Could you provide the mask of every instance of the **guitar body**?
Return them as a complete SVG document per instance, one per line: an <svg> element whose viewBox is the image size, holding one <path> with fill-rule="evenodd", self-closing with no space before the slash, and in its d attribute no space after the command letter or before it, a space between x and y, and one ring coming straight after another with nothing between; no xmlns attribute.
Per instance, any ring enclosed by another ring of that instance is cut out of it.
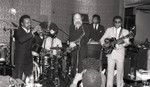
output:
<svg viewBox="0 0 150 87"><path fill-rule="evenodd" d="M103 47L104 53L107 54L111 54L113 50L114 49L116 44L121 44L117 42L120 40L122 40L128 38L133 38L134 34L135 33L131 32L125 36L118 39L114 38L115 37L109 38L107 38L104 40L105 44Z"/></svg>
<svg viewBox="0 0 150 87"><path fill-rule="evenodd" d="M109 44L109 46L105 47L106 46L102 47L105 48L103 50L105 54L111 54L114 48L115 48L116 40L115 38L106 38L105 40L105 44Z"/></svg>

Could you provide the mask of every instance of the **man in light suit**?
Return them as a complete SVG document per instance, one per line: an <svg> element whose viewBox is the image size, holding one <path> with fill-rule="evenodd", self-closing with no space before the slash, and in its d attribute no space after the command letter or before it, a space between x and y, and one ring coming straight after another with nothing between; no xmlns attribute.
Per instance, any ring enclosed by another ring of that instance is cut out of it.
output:
<svg viewBox="0 0 150 87"><path fill-rule="evenodd" d="M108 71L107 76L107 87L113 87L114 70L114 68L116 63L117 71L117 87L123 87L123 80L124 64L125 50L125 46L129 45L130 43L128 38L120 40L119 40L117 44L115 46L115 50L114 48L111 54L107 54L108 59L107 60L108 65L107 68ZM109 45L105 43L105 39L107 38L111 38L113 37L117 39L121 37L125 36L130 33L129 32L129 31L125 29L122 28L122 17L118 16L115 16L113 19L114 26L107 29L105 33L101 39L100 41L102 45L103 46L107 47Z"/></svg>

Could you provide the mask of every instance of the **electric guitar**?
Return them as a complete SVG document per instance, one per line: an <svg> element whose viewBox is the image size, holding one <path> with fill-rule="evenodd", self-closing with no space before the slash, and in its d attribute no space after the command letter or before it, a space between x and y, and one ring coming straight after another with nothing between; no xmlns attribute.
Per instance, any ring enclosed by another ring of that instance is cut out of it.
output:
<svg viewBox="0 0 150 87"><path fill-rule="evenodd" d="M105 44L103 47L103 50L105 54L111 54L113 50L114 49L116 44L120 44L119 41L127 38L133 38L134 34L131 32L125 36L121 37L122 38L117 39L113 37L111 38L107 38L104 40ZM106 45L107 45L107 46L106 47Z"/></svg>

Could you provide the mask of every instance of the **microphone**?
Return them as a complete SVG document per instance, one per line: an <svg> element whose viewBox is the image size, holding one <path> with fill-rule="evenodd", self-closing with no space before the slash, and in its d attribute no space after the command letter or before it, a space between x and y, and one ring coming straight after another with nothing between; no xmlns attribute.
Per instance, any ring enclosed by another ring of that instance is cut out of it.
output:
<svg viewBox="0 0 150 87"><path fill-rule="evenodd" d="M34 21L39 23L43 23L35 19L31 19Z"/></svg>
<svg viewBox="0 0 150 87"><path fill-rule="evenodd" d="M16 30L14 29L4 27L3 29L4 31L11 30Z"/></svg>
<svg viewBox="0 0 150 87"><path fill-rule="evenodd" d="M40 23L39 25L40 25L42 29L47 29L48 27L48 21L44 21L42 22L35 19L31 19L34 21Z"/></svg>
<svg viewBox="0 0 150 87"><path fill-rule="evenodd" d="M13 22L11 22L14 27L18 28L19 26Z"/></svg>

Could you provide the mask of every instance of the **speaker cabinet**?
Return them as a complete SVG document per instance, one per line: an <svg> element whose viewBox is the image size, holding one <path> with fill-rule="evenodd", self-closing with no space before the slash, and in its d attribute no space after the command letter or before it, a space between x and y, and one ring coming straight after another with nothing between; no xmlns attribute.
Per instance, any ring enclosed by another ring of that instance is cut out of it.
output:
<svg viewBox="0 0 150 87"><path fill-rule="evenodd" d="M146 70L148 70L148 67L149 65L150 66L149 64L148 66L148 56L147 55L148 50L144 49L140 49L139 48L138 53L128 52L126 52L126 57L124 63L124 74L125 76L129 74L132 66L133 69L134 67L134 71L141 69Z"/></svg>

